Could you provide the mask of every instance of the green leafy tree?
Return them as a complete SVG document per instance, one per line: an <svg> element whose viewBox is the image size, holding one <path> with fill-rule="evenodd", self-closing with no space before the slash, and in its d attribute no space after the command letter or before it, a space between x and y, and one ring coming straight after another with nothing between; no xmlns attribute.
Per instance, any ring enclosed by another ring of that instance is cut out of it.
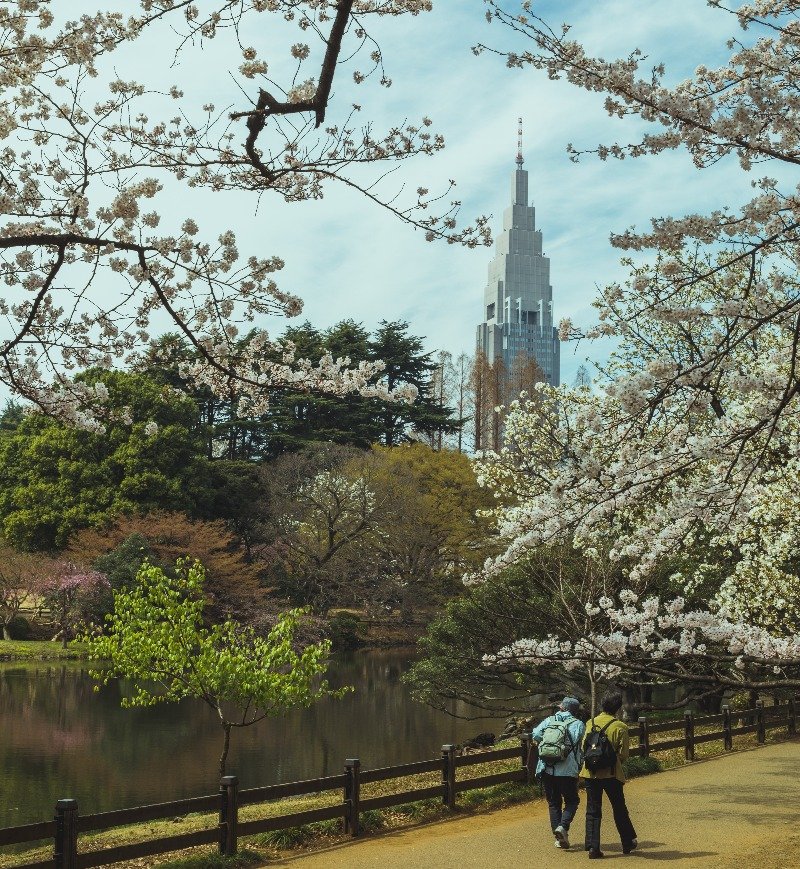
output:
<svg viewBox="0 0 800 869"><path fill-rule="evenodd" d="M342 691L332 691L324 677L331 645L324 641L295 650L295 633L303 614L300 609L283 613L265 638L231 620L207 628L204 624L204 570L200 563L179 562L175 576L171 577L158 567L142 565L135 586L114 592L114 609L105 634L87 638L91 660L108 661L108 666L92 675L103 685L113 678L126 678L134 683L133 695L121 700L124 707L150 706L191 697L204 701L214 712L224 733L223 746L219 761L219 775L225 775L232 730L252 725L295 707L307 707L325 696L341 696Z"/></svg>
<svg viewBox="0 0 800 869"><path fill-rule="evenodd" d="M123 372L91 370L79 376L81 381L107 394L105 431L88 431L69 427L37 412L24 416L13 429L0 433L0 518L7 541L27 550L47 550L63 547L76 529L101 525L118 515L161 509L196 513L211 499L193 403L182 396L143 375Z"/></svg>
<svg viewBox="0 0 800 869"><path fill-rule="evenodd" d="M386 505L372 545L378 564L373 574L382 578L386 593L392 588L406 618L410 618L416 605L436 603L461 591L463 574L476 571L492 552L493 522L485 513L498 504L492 493L479 486L472 463L462 454L450 449L435 450L422 443L410 443L392 448L377 446L372 451L371 486L376 502Z"/></svg>

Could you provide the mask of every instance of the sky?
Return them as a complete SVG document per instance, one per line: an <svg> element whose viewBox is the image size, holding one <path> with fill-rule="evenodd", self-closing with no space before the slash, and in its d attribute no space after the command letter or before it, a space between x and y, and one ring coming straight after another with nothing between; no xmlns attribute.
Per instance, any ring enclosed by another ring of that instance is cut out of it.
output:
<svg viewBox="0 0 800 869"><path fill-rule="evenodd" d="M352 68L365 66L357 61L337 73L327 123L337 123L352 101L363 105L362 119L373 121L377 132L428 115L448 142L443 153L410 161L383 184L386 194L422 186L440 192L455 178L464 221L486 213L496 234L508 203L517 147L517 117L524 118L523 152L537 221L551 265L555 318L570 317L579 327L592 325L596 287L625 278L618 251L609 246L609 233L631 227L646 228L651 217L709 211L724 204L738 206L751 197L750 179L733 160L698 172L684 150L636 160L602 162L589 154L576 165L567 156L566 145L590 149L601 143L636 141L643 122L611 119L604 112L602 95L588 93L531 69L507 69L502 59L487 53L475 58L470 48L479 42L502 49L522 46L508 29L485 20L483 0L435 0L433 13L371 21L371 32L380 44L392 88L352 84ZM203 231L233 227L243 253L278 255L287 263L278 278L281 287L305 299L303 318L322 328L351 317L372 331L382 319L409 321L411 333L424 336L427 349L473 352L491 250L425 242L424 237L352 191L331 184L322 201L286 204L272 195L257 202L250 193L203 194L190 206ZM535 10L552 25L570 22L573 36L605 58L623 56L637 46L655 63L666 63L668 84L687 78L699 64L724 63L726 39L739 32L732 15L709 8L703 0L545 0L535 3ZM233 83L221 67L231 64L212 44L200 52L186 52L168 72L192 100L244 108ZM263 15L267 28L246 35L270 63L271 77L289 76L288 46L302 37L296 29ZM570 383L583 360L604 361L608 344L562 345L562 382ZM144 57L137 51L113 55L117 69L152 75L168 51ZM262 325L279 335L286 322L275 319ZM183 210L188 206L181 196L171 206Z"/></svg>

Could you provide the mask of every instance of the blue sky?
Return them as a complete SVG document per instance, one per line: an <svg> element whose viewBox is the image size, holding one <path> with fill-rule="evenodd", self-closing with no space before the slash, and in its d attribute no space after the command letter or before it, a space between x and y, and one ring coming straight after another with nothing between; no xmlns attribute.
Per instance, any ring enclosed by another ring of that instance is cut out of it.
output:
<svg viewBox="0 0 800 869"><path fill-rule="evenodd" d="M514 45L513 34L496 23L487 25L482 0L435 0L433 13L372 22L393 86L387 90L370 83L355 87L348 68L336 81L328 123L341 120L343 108L357 101L378 131L428 115L447 140L447 149L435 157L414 159L384 184L388 193L403 185L441 190L454 177L464 219L490 213L495 232L510 197L510 177L515 165L517 116L524 117L524 157L531 178L530 187L551 268L556 318L569 315L579 325L590 325L595 288L623 276L618 253L608 244L609 231L647 225L650 217L710 210L724 204L735 206L749 199L751 180L731 161L699 173L683 151L632 161L602 163L589 155L576 165L567 158L566 144L590 148L601 142L636 140L642 125L608 119L599 95L589 94L532 70L509 70L497 56L474 57L470 47L480 41L500 48ZM304 317L323 328L350 316L372 330L382 318L409 320L412 332L425 336L428 348L472 352L490 251L427 243L423 237L349 190L330 186L323 201L290 205L266 196L257 207L251 194L200 194L191 207L202 229L235 228L243 253L276 254L287 262L278 282L305 300ZM700 62L713 66L725 60L725 39L739 32L731 15L709 9L703 0L578 0L571 2L536 2L535 9L552 24L572 23L573 35L605 58L624 55L638 45L654 62L666 62L668 82L686 78ZM227 106L236 90L220 68L232 65L211 45L202 59L188 53L170 73L191 99ZM301 36L270 16L262 16L271 27L250 37L270 62L270 73L279 78L288 68L288 46ZM562 348L562 380L570 383L580 362L587 357L602 360L609 348L585 344ZM128 64L144 75L152 70L138 55L114 55L120 69ZM279 334L285 323L275 320L264 325Z"/></svg>

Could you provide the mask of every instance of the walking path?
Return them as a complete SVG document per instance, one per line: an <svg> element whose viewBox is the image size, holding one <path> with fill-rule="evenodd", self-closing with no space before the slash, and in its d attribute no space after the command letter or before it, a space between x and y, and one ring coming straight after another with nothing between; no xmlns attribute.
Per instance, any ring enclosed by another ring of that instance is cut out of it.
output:
<svg viewBox="0 0 800 869"><path fill-rule="evenodd" d="M749 869L762 866L800 869L800 739L699 762L629 782L625 789L630 812L639 836L640 849L629 855L622 854L608 803L605 799L602 832L603 852L613 865L633 869L662 862L670 867L705 869ZM272 861L270 865L306 869L408 869L415 866L442 869L505 869L516 866L543 869L571 867L588 859L583 849L585 794L581 792L581 805L572 830L573 847L567 852L554 849L544 801L357 840L312 854Z"/></svg>

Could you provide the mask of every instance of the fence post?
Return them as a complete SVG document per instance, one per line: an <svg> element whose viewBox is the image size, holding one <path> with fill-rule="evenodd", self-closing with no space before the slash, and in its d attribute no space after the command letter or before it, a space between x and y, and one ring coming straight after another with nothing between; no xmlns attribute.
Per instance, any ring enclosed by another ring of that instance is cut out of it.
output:
<svg viewBox="0 0 800 869"><path fill-rule="evenodd" d="M360 758L350 758L345 760L345 772L346 778L344 798L345 802L345 833L349 832L352 837L357 837L360 832L359 818L360 806Z"/></svg>
<svg viewBox="0 0 800 869"><path fill-rule="evenodd" d="M650 753L649 736L647 724L647 720L645 716L640 716L638 720L639 732L639 737L640 755L643 757L648 757Z"/></svg>
<svg viewBox="0 0 800 869"><path fill-rule="evenodd" d="M732 750L732 720L729 705L722 705L723 723L723 734L724 750Z"/></svg>
<svg viewBox="0 0 800 869"><path fill-rule="evenodd" d="M693 761L695 757L694 728L694 717L692 710L685 710L685 761Z"/></svg>
<svg viewBox="0 0 800 869"><path fill-rule="evenodd" d="M756 702L756 721L757 729L756 731L758 744L764 744L766 736L765 725L763 701L758 699Z"/></svg>
<svg viewBox="0 0 800 869"><path fill-rule="evenodd" d="M55 818L56 828L54 846L54 860L56 869L77 869L77 830L78 804L76 799L61 799L57 801Z"/></svg>
<svg viewBox="0 0 800 869"><path fill-rule="evenodd" d="M219 839L219 853L224 856L232 856L236 854L238 845L238 776L223 776L220 781Z"/></svg>
<svg viewBox="0 0 800 869"><path fill-rule="evenodd" d="M455 808L456 798L456 762L455 746L451 744L442 745L442 770L443 802L451 810Z"/></svg>
<svg viewBox="0 0 800 869"><path fill-rule="evenodd" d="M796 702L794 696L788 700L788 734L791 736L796 735L797 730L796 713Z"/></svg>
<svg viewBox="0 0 800 869"><path fill-rule="evenodd" d="M520 737L521 747L521 759L523 768L526 770L525 784L530 785L535 781L535 774L538 758L538 746L528 733Z"/></svg>

